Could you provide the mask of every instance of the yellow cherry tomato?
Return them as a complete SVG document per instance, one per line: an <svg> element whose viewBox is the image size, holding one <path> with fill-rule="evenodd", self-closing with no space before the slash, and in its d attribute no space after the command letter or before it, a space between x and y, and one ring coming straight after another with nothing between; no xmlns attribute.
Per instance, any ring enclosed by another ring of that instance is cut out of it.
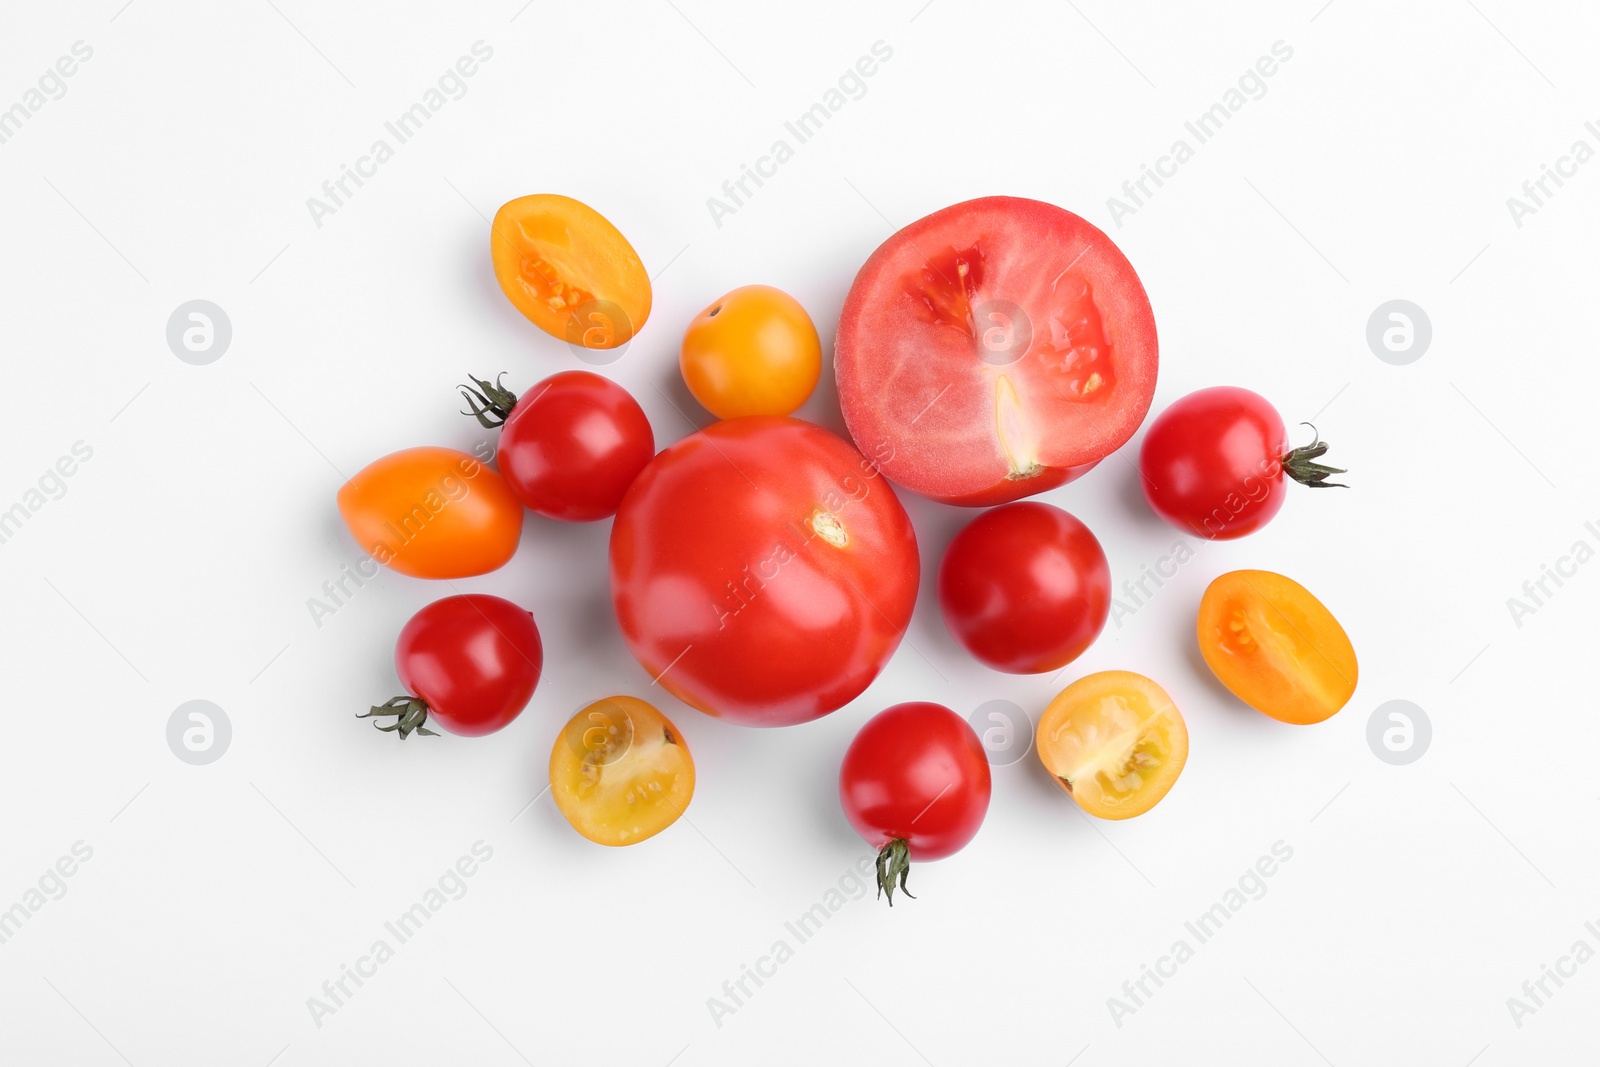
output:
<svg viewBox="0 0 1600 1067"><path fill-rule="evenodd" d="M613 696L584 707L566 724L556 742L550 758L550 783L555 804L567 820L584 838L608 846L631 845L655 835L677 821L691 801L695 780L693 761L681 735L674 725L652 705L631 696Z"/></svg>
<svg viewBox="0 0 1600 1067"><path fill-rule="evenodd" d="M1051 702L1039 720L1035 741L1040 760L1056 782L1086 813L1109 820L1132 818L1149 810L1167 794L1184 767L1188 752L1188 735L1182 715L1165 691L1151 679L1129 671L1107 671L1091 674L1072 683Z"/></svg>
<svg viewBox="0 0 1600 1067"><path fill-rule="evenodd" d="M783 291L764 285L750 285L733 290L711 304L692 320L684 336L679 363L688 389L707 410L722 419L751 415L789 415L809 397L820 377L821 347L817 329L801 304Z"/></svg>
<svg viewBox="0 0 1600 1067"><path fill-rule="evenodd" d="M498 210L491 227L491 253L494 272L505 295L520 312L545 332L586 349L611 349L626 343L644 324L652 307L651 281L639 257L622 233L608 220L583 202L555 194L537 194L510 200Z"/></svg>
<svg viewBox="0 0 1600 1067"><path fill-rule="evenodd" d="M1299 725L1318 724L1338 712L1352 697L1359 676L1356 655L1348 636L1330 611L1304 587L1284 576L1268 571L1242 570L1219 575L1203 594L1197 620L1197 639L1206 663L1221 682L1246 704L1279 721Z"/></svg>

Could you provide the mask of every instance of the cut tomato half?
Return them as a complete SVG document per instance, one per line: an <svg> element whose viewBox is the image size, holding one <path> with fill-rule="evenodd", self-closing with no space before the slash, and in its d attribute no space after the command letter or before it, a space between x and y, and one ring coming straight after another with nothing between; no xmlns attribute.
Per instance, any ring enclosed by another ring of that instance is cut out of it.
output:
<svg viewBox="0 0 1600 1067"><path fill-rule="evenodd" d="M1072 480L1128 441L1151 406L1158 364L1155 322L1145 290L1127 259L1105 233L1077 215L1045 202L1009 197L990 197L952 205L902 229L877 249L858 273L843 307L835 348L835 367L843 416L859 448L893 480L918 493L953 505L988 506L1035 494Z"/></svg>
<svg viewBox="0 0 1600 1067"><path fill-rule="evenodd" d="M666 829L682 815L692 799L695 781L694 763L679 730L652 705L631 696L613 696L586 706L569 720L554 745L550 761L551 793L560 812L582 836L602 845L625 846L643 841Z"/></svg>
<svg viewBox="0 0 1600 1067"><path fill-rule="evenodd" d="M1348 703L1355 690L1359 674L1356 653L1347 634L1332 613L1307 589L1285 576L1268 571L1242 570L1219 575L1204 592L1197 619L1197 635L1202 656L1218 679L1243 702L1277 720L1299 726L1326 721Z"/></svg>
<svg viewBox="0 0 1600 1067"><path fill-rule="evenodd" d="M1035 739L1039 758L1056 782L1086 813L1109 820L1128 819L1150 810L1167 794L1183 769L1188 755L1188 734L1182 715L1165 691L1151 679L1130 671L1103 671L1083 677L1058 694L1040 718Z"/></svg>
<svg viewBox="0 0 1600 1067"><path fill-rule="evenodd" d="M505 295L522 314L545 332L584 349L612 349L627 343L644 324L651 310L652 294L649 275L629 242L609 220L583 202L555 194L534 194L509 201L498 210L491 226L491 251L494 273Z"/></svg>

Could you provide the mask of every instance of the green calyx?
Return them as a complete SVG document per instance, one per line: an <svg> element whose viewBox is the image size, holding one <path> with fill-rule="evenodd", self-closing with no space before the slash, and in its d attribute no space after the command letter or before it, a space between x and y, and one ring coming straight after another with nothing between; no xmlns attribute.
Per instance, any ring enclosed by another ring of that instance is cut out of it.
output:
<svg viewBox="0 0 1600 1067"><path fill-rule="evenodd" d="M905 886L910 867L909 846L905 840L897 838L887 843L878 853L876 863L876 878L880 897L887 894L889 906L893 907L893 897L896 886L909 898L916 899Z"/></svg>
<svg viewBox="0 0 1600 1067"><path fill-rule="evenodd" d="M505 424L518 400L517 394L501 386L502 373L493 383L468 375L475 387L463 385L458 387L471 410L461 414L471 414L485 428L495 428Z"/></svg>
<svg viewBox="0 0 1600 1067"><path fill-rule="evenodd" d="M1331 475L1347 473L1344 469L1335 468L1317 462L1328 450L1328 444L1321 441L1314 425L1302 422L1313 430L1313 442L1309 445L1295 448L1283 456L1280 461L1284 473L1297 482L1311 488L1348 487L1340 483L1334 483L1326 480Z"/></svg>
<svg viewBox="0 0 1600 1067"><path fill-rule="evenodd" d="M409 696L394 697L382 705L371 707L367 713L357 714L358 718L397 716L394 722L386 725L374 722L375 727L382 732L397 732L402 741L414 732L426 736L439 736L438 732L427 729L424 725L429 708L420 698Z"/></svg>

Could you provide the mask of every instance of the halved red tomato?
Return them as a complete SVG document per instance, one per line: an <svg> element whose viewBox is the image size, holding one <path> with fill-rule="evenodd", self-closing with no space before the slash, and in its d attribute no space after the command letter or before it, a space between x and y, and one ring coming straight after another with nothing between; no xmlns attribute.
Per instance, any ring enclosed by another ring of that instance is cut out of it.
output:
<svg viewBox="0 0 1600 1067"><path fill-rule="evenodd" d="M1104 233L1079 216L1048 203L1012 197L990 197L954 205L912 223L880 246L861 269L844 304L835 347L835 366L842 412L859 449L878 458L884 474L907 488L946 503L985 507L1036 494L1074 479L1127 441L1148 412L1155 385L1158 359L1155 323L1146 293L1128 260Z"/></svg>

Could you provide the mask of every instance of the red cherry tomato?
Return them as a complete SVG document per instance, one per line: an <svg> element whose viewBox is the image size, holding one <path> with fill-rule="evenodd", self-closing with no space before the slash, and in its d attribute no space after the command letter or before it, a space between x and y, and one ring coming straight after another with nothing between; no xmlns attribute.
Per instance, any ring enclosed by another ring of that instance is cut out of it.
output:
<svg viewBox="0 0 1600 1067"><path fill-rule="evenodd" d="M1110 568L1099 542L1082 522L1061 509L1039 502L1017 502L985 512L958 533L947 549L938 575L938 595L944 619L952 635L979 660L997 670L1015 673L1037 673L1057 670L1079 657L1099 635L1108 617L1111 598Z"/></svg>
<svg viewBox="0 0 1600 1067"><path fill-rule="evenodd" d="M1004 503L1054 488L1080 475L1129 440L1148 411L1156 381L1159 348L1149 300L1132 266L1108 236L1078 215L1036 200L995 196L959 203L912 223L885 241L862 266L843 305L835 345L835 368L841 410L854 440L865 452L891 446L881 466L886 475L902 486L946 503L980 506Z"/></svg>
<svg viewBox="0 0 1600 1067"><path fill-rule="evenodd" d="M570 522L596 521L613 515L628 487L654 454L654 435L642 408L624 388L599 375L583 370L556 374L532 386L521 398L498 384L473 378L476 388L462 386L462 392L480 423L486 427L503 426L497 453L499 471L519 499L532 511L550 518Z"/></svg>
<svg viewBox="0 0 1600 1067"><path fill-rule="evenodd" d="M1140 450L1140 469L1145 495L1155 512L1172 524L1209 540L1228 540L1244 536L1265 526L1281 508L1285 497L1285 475L1313 488L1344 487L1325 479L1345 471L1316 462L1327 450L1328 445L1314 438L1310 445L1289 449L1282 418L1266 399L1243 388L1223 386L1199 390L1176 401L1153 421Z"/></svg>
<svg viewBox="0 0 1600 1067"><path fill-rule="evenodd" d="M434 735L423 723L431 722L457 735L476 736L491 733L509 724L526 707L540 679L543 657L541 640L531 612L493 595L467 594L443 598L420 609L403 628L396 643L395 664L400 681L410 695L395 698L359 717L396 716L395 722L377 728L397 732L403 740L412 732Z"/></svg>
<svg viewBox="0 0 1600 1067"><path fill-rule="evenodd" d="M664 449L634 482L617 514L610 541L611 595L622 634L649 677L690 706L741 725L780 726L816 719L850 702L873 681L901 640L912 613L920 578L915 533L893 490L873 465L844 440L807 422L779 416L752 416L717 423Z"/></svg>
<svg viewBox="0 0 1600 1067"><path fill-rule="evenodd" d="M941 859L958 851L970 841L982 824L991 796L990 766L981 742L970 726L949 708L928 701L895 704L864 723L845 754L840 773L840 799L847 819L868 844L878 849L877 878L880 894L887 892L891 907L895 886L905 892L909 862Z"/></svg>

